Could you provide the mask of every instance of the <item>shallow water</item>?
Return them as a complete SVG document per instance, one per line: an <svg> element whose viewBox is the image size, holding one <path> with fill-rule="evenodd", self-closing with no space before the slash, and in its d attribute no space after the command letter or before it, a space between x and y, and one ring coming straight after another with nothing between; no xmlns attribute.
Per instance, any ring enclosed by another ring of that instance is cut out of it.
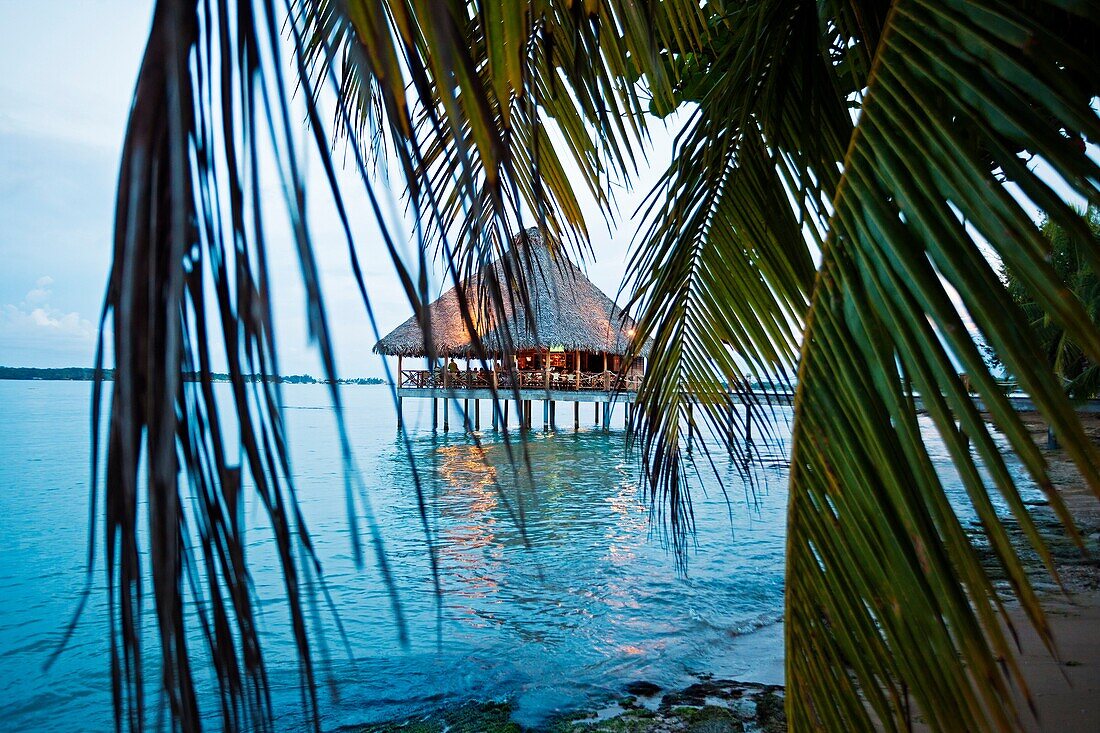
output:
<svg viewBox="0 0 1100 733"><path fill-rule="evenodd" d="M345 387L349 435L392 569L409 644L400 643L391 597L369 551L361 568L353 563L341 461L326 387L288 384L283 389L299 499L351 648L352 659L343 652L329 615L323 621L334 654L328 671L340 684L321 693L323 728L409 715L452 700L513 699L519 720L527 724L616 695L629 680L648 679L667 687L687 685L693 672L711 672L750 678L774 676L781 649L782 580L787 477L785 412L778 415L775 444L759 443L753 490L725 458L714 465L728 492L724 495L711 468L701 472L693 503L697 531L683 573L659 537L639 489L637 461L626 449L620 411L609 435L593 427L592 405L582 405L582 430L574 433L569 405L559 405L559 431L533 434L528 451L537 489L514 479L500 436L483 430L481 449L463 432L431 433L426 401L405 400L412 452L429 499L429 521L439 561L442 598L434 594L426 542L405 450L397 436L391 398L386 387ZM84 580L86 554L90 384L66 382L0 382L0 558L0 728L11 730L111 728L106 614L101 567L93 577L93 595L68 648L49 671L41 669L76 605ZM270 535L256 501L247 501L250 564L261 602L263 635L280 730L301 726L297 666ZM514 516L522 509L527 543Z"/></svg>

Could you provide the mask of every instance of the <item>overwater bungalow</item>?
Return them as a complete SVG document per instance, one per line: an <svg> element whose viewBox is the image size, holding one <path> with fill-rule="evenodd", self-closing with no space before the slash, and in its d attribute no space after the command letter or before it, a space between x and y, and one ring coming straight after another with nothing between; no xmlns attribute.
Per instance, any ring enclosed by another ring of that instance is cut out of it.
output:
<svg viewBox="0 0 1100 733"><path fill-rule="evenodd" d="M459 289L452 287L427 307L433 341L430 348L417 317L411 317L375 344L375 353L397 357L399 426L404 398L429 398L433 400L433 428L439 423L438 403L443 400L443 429L449 429L449 401L464 400L465 425L480 429L480 400L491 400L496 390L502 400L513 400L518 391L517 417L522 427L531 427L531 402L542 399L544 428L555 424L556 402L573 402L575 427L580 425L580 402L594 403L594 422L608 427L614 402L623 402L629 409L641 380L651 345L647 340L632 364L622 363L635 336L636 323L586 277L559 247L552 252L535 228L517 238L517 254L526 275L520 285L499 260L492 265L495 281L526 290L528 298L505 297L506 331L497 325L497 318L485 315L472 317L482 350L479 357L477 342L461 314ZM499 414L490 408L493 428L508 427L508 401ZM463 295L471 305L481 302L472 283L462 283ZM425 358L424 368L407 368L406 359Z"/></svg>

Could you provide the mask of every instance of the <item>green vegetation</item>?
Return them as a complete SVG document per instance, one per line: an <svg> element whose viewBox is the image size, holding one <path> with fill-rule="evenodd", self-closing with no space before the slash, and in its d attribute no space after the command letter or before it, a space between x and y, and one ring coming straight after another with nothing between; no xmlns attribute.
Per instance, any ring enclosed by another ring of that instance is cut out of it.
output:
<svg viewBox="0 0 1100 733"><path fill-rule="evenodd" d="M1012 268L1006 268L1003 274L1013 299L1023 311L1037 339L1038 346L1055 372L1065 383L1067 392L1072 398L1082 399L1100 396L1100 360L1092 358L1052 314L1048 312L1028 287L1026 278ZM1043 235L1049 241L1051 265L1059 280L1073 297L1080 301L1091 323L1100 323L1100 279L1091 261L1091 255L1100 249L1100 209L1091 208L1086 216L1090 232L1069 231L1048 217L1042 224Z"/></svg>
<svg viewBox="0 0 1100 733"><path fill-rule="evenodd" d="M524 260L515 240L534 222L555 246L591 251L582 198L614 219L616 187L640 186L651 110L682 124L669 165L643 207L624 287L641 336L655 343L634 414L648 492L679 550L687 545L692 522L689 466L718 456L685 456L687 425L742 445L726 428L733 402L725 387L757 374L776 385L796 381L787 530L786 713L793 730L908 730L911 702L932 730L1007 731L1017 728L1022 671L998 612L1002 602L935 473L911 394L919 392L1015 597L1044 642L1053 645L1039 600L996 508L1006 505L1036 553L1047 554L1014 477L1023 472L1047 491L1052 510L1072 530L1073 518L1051 486L1048 465L981 355L979 336L1026 390L1094 492L1100 493L1100 452L1088 439L1053 366L1036 355L1029 319L989 261L990 254L1019 276L1036 304L1094 364L1100 357L1100 329L1085 303L1064 286L1032 217L1034 204L1081 242L1090 237L1089 222L1068 204L1076 197L1100 206L1100 166L1085 148L1099 140L1100 19L1090 2L975 0L707 0L549 1L294 0L289 18L251 1L159 2L135 95L119 173L116 248L104 314L115 343L117 394L150 395L148 400L111 400L104 514L97 522L107 536L118 721L139 721L147 672L139 646L139 587L152 589L165 673L159 677L175 728L200 726L194 677L212 657L226 730L269 717L261 692L267 684L244 543L225 511L248 485L265 497L282 564L310 715L317 706L307 595L315 566L285 470L288 455L270 385L241 395L233 410L216 413L201 394L179 406L179 377L221 346L235 375L277 361L266 263L268 254L256 149L273 149L308 302L308 323L328 380L335 380L335 358L309 222L300 139L308 138L342 220L352 272L361 284L361 251L339 192L333 150L346 151L373 202L381 172L400 171L418 236L415 257L400 254L410 233L390 230L379 213L382 243L369 257L389 257L414 313L424 314L436 262L455 280L482 275L478 303L463 305L469 323L523 296ZM191 582L199 584L220 632L207 651L184 643L183 612ZM245 477L210 446L226 433L240 434ZM134 521L139 505L150 506L153 562L144 564ZM359 498L348 480L352 553L362 559ZM178 501L180 475L190 476L207 505ZM509 265L498 279L480 267L502 256ZM183 536L199 525L212 537L200 547ZM340 421L339 443L349 467L353 448ZM1083 246L1079 253L1100 272L1100 250ZM299 100L312 137L300 133ZM388 154L380 172L369 160Z"/></svg>
<svg viewBox="0 0 1100 733"><path fill-rule="evenodd" d="M451 708L445 708L431 715L402 721L375 724L342 729L348 733L523 733L523 729L510 719L513 707L507 702L488 702L486 703L469 703Z"/></svg>
<svg viewBox="0 0 1100 733"><path fill-rule="evenodd" d="M96 370L92 368L71 367L67 368L29 368L0 366L0 380L90 381L96 380ZM256 383L261 382L295 384L313 384L326 383L328 380L319 380L309 375L269 375L243 374L239 377L246 383ZM385 380L378 378L348 378L335 380L341 384L368 385L385 384ZM186 382L199 382L202 376L195 372L181 372L181 379ZM230 376L225 373L211 373L209 381L221 383L230 381ZM115 369L100 369L100 378L105 381L113 381L115 377Z"/></svg>

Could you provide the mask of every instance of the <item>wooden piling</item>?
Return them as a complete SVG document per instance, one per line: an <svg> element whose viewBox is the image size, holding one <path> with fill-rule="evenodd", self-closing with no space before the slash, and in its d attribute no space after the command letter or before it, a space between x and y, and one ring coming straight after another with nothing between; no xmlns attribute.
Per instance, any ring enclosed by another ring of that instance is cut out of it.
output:
<svg viewBox="0 0 1100 733"><path fill-rule="evenodd" d="M693 402L688 402L687 409L688 433L688 448L687 448L689 455L693 452L694 430L693 407Z"/></svg>

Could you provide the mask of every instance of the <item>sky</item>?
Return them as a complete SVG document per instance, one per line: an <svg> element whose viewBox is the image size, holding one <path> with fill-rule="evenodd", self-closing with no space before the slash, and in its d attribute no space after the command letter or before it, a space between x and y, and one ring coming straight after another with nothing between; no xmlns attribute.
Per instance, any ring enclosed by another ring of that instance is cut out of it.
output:
<svg viewBox="0 0 1100 733"><path fill-rule="evenodd" d="M109 268L117 168L132 91L151 18L152 0L40 0L0 0L0 262L0 365L48 367L89 366L93 363L98 318ZM311 197L310 217L341 377L382 376L381 361L369 351L375 340L348 264L346 246L334 212L323 196ZM672 130L653 125L654 144L636 190L620 193L618 222L609 227L591 203L586 208L596 258L583 264L594 283L613 297L621 284L629 244L638 224L629 217L670 160ZM284 373L320 373L319 360L307 337L306 316L297 262L290 245L285 222L272 218L272 272L280 366ZM411 316L411 308L398 286L359 181L350 169L340 173L366 270L367 287L383 334ZM282 205L275 180L264 186L269 211ZM305 161L314 189L323 189L319 166ZM389 193L395 208L400 211L399 190ZM408 229L411 242L412 223L398 222Z"/></svg>

